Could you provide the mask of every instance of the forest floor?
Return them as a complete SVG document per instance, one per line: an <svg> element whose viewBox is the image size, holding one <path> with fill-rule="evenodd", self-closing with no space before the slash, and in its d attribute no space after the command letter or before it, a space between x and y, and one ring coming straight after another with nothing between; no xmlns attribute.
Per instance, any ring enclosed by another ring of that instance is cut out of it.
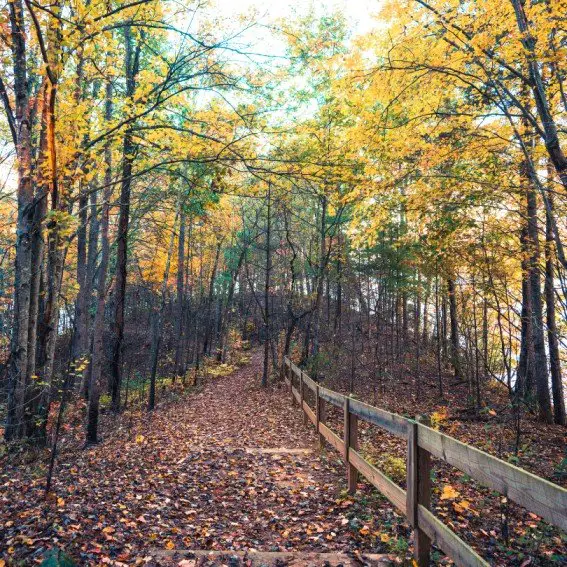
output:
<svg viewBox="0 0 567 567"><path fill-rule="evenodd" d="M354 497L345 492L345 467L339 455L330 449L321 453L313 427L303 424L301 411L291 404L290 394L282 384L265 389L260 387L261 355L259 349L241 355L243 366L211 373L202 386L182 390L180 383L159 394L163 402L149 415L142 406L126 411L112 429L110 415L103 419L104 440L95 447L83 450L83 409L69 410L51 497L45 502L44 492L47 458L0 456L0 565L31 565L40 562L48 549L56 547L65 551L81 565L260 565L335 565L364 564L365 554L389 554L396 563L411 564L411 530L389 502L362 480ZM567 557L565 535L541 522L537 517L481 487L456 470L437 462L434 467L433 505L436 514L493 565L552 566L563 564ZM360 424L361 453L403 487L405 483L405 444L368 424ZM468 423L468 442L481 445L496 432ZM232 551L230 555L202 556L179 552L183 550ZM331 408L327 419L340 435L342 416ZM447 563L437 550L434 554L435 563ZM286 556L291 551L310 555ZM465 430L450 432L462 437ZM478 438L470 440L472 430Z"/></svg>
<svg viewBox="0 0 567 567"><path fill-rule="evenodd" d="M38 564L48 548L61 548L81 565L193 565L196 561L174 551L183 549L333 552L347 552L354 562L363 552L385 553L399 546L402 552L406 551L408 530L389 504L365 487L356 499L347 497L344 490L344 468L338 455L318 452L316 434L304 426L298 409L292 409L288 391L279 387L264 389L259 386L261 362L259 351L252 351L250 362L229 375L207 379L204 386L158 407L151 415L140 412L122 416L122 425L100 444L87 450L79 447L80 425L68 426L56 472L52 498L44 500L45 462L16 462L5 455L0 462L0 557L9 565ZM305 559L296 564L324 565L330 555L319 561Z"/></svg>

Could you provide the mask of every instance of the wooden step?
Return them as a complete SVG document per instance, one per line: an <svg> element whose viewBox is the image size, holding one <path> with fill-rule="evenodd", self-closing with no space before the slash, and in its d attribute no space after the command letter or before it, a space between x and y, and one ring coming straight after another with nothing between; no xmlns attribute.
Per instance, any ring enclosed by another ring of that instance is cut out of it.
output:
<svg viewBox="0 0 567 567"><path fill-rule="evenodd" d="M151 554L157 565L165 567L173 566L184 567L291 567L385 567L393 565L392 557L387 555L366 553L362 554L332 553L304 552L297 551L283 552L265 552L252 550L244 551L175 550L154 550Z"/></svg>
<svg viewBox="0 0 567 567"><path fill-rule="evenodd" d="M313 450L308 448L288 448L280 447L278 448L245 448L245 452L249 454L260 454L283 455L305 455L313 453Z"/></svg>

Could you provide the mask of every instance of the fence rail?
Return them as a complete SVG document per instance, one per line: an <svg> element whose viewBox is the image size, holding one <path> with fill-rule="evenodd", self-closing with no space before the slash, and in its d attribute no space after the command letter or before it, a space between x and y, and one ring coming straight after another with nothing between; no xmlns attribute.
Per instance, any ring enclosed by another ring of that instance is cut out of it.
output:
<svg viewBox="0 0 567 567"><path fill-rule="evenodd" d="M284 361L284 374L292 399L304 411L304 422L311 421L315 427L322 446L325 440L342 455L346 465L348 490L352 493L356 492L357 477L359 472L405 515L414 531L414 558L419 567L429 565L431 544L438 546L459 566L489 566L486 562L430 510L431 482L431 456L442 460L556 526L567 532L567 490L546 480L413 420L383 410L320 386L286 357ZM366 460L358 451L358 419L374 424L407 441L407 491L403 489ZM326 403L343 409L344 422L342 439L326 423ZM314 409L307 403L305 393L306 388L313 392L315 398Z"/></svg>

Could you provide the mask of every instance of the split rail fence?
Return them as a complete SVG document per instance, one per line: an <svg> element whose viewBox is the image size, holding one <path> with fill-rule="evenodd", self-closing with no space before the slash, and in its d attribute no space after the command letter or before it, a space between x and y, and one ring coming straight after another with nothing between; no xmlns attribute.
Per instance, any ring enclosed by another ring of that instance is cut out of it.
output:
<svg viewBox="0 0 567 567"><path fill-rule="evenodd" d="M431 456L437 458L460 470L487 487L496 491L562 530L567 531L567 490L546 480L413 420L383 410L320 386L286 357L284 361L284 375L292 397L304 412L304 421L310 420L317 430L321 445L326 441L341 454L346 464L349 493L356 492L358 473L362 475L405 515L414 531L414 558L419 567L429 566L431 545L434 544L459 566L486 566L490 565L431 511ZM407 490L404 490L364 458L358 450L358 419L375 425L396 436L407 440L406 479ZM326 423L326 403L342 409L344 414L343 437L338 436ZM306 401L306 388L313 392L315 401L313 409Z"/></svg>

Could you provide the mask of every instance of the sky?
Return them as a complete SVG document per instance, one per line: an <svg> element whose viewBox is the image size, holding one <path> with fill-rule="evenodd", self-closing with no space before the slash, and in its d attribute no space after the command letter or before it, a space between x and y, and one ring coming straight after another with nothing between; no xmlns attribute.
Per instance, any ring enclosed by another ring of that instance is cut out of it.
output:
<svg viewBox="0 0 567 567"><path fill-rule="evenodd" d="M353 21L358 31L363 32L368 31L373 26L368 15L379 10L381 0L320 0L316 1L302 0L259 0L215 0L215 3L223 13L236 15L256 8L260 14L264 14L268 17L280 17L288 15L294 11L302 12L311 5L329 10L341 10Z"/></svg>
<svg viewBox="0 0 567 567"><path fill-rule="evenodd" d="M331 13L337 11L343 13L350 22L350 29L354 35L365 34L377 26L377 20L376 16L384 0L242 0L212 0L221 16L235 22L239 14L257 13L258 17L254 20L261 24L269 24L280 18L293 17L307 13L312 6L317 14ZM246 40L261 47L263 53L274 55L281 53L282 46L273 35L263 32L261 25L252 30L247 36Z"/></svg>

